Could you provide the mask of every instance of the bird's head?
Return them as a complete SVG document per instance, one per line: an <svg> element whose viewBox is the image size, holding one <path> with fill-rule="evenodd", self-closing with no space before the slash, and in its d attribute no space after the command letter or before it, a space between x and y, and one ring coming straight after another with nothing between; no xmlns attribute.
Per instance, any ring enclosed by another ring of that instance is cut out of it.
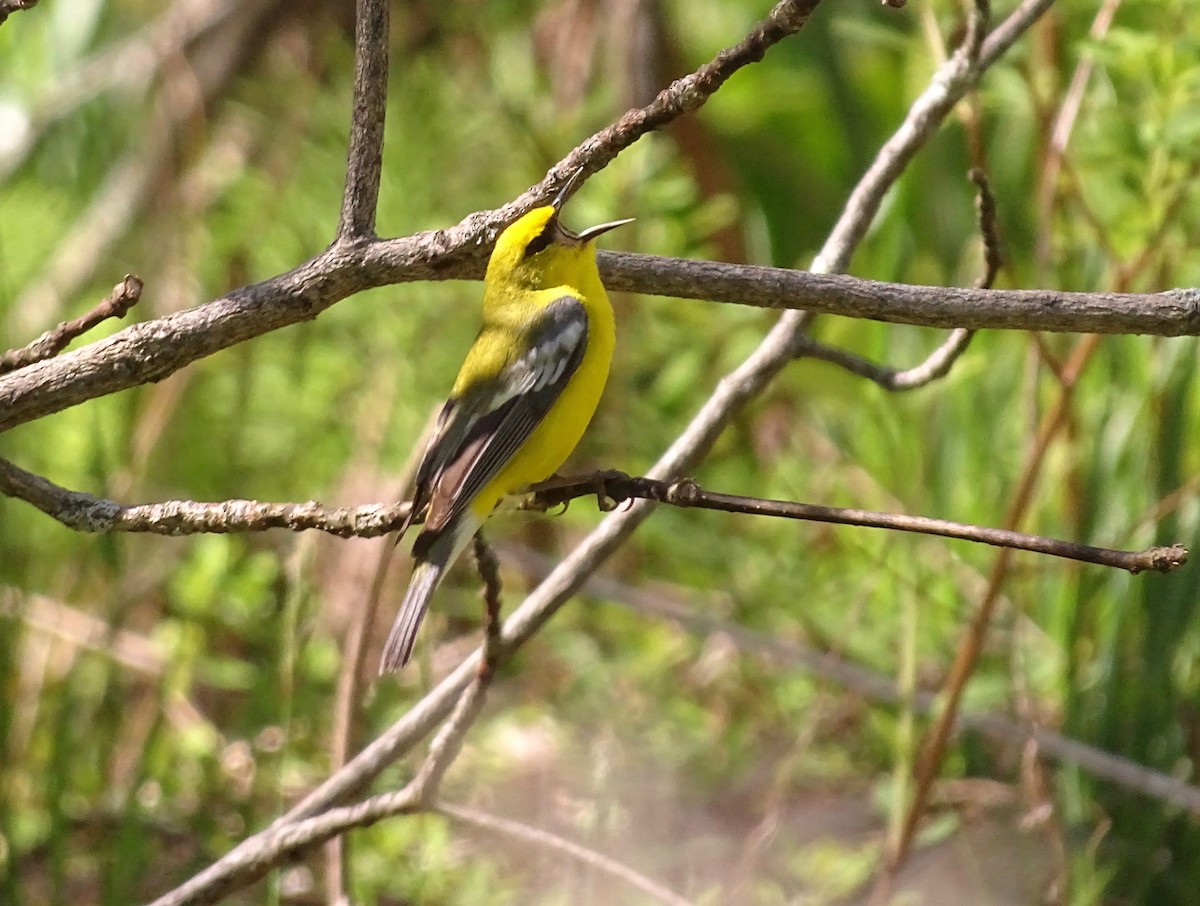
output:
<svg viewBox="0 0 1200 906"><path fill-rule="evenodd" d="M523 288L541 289L575 282L579 268L590 262L594 268L594 240L607 231L630 222L633 218L614 221L591 227L579 233L570 232L560 221L560 210L583 171L578 171L563 187L551 204L533 209L508 226L499 236L488 266L487 279L489 284L515 283Z"/></svg>

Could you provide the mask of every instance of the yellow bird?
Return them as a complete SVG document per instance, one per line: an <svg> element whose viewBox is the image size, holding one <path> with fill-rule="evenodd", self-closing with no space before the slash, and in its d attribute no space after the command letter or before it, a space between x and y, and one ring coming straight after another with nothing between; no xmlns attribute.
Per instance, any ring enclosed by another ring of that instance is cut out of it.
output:
<svg viewBox="0 0 1200 906"><path fill-rule="evenodd" d="M615 340L614 314L597 269L594 239L630 219L605 223L575 234L560 224L560 209L582 172L569 179L552 204L531 210L504 230L497 241L486 271L482 326L462 366L418 468L412 509L400 535L423 513L425 522L412 550L417 565L383 652L380 673L394 671L408 662L427 604L445 573L502 498L553 475L574 449L595 412L608 376Z"/></svg>

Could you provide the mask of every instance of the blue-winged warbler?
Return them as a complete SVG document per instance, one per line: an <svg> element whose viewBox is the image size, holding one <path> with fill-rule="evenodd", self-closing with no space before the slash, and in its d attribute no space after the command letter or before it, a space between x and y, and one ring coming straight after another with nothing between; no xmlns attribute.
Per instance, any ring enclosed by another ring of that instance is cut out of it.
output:
<svg viewBox="0 0 1200 906"><path fill-rule="evenodd" d="M551 204L531 210L500 233L485 275L482 327L466 357L428 443L418 470L412 509L400 533L423 514L425 522L412 550L417 565L383 652L380 673L396 670L408 661L427 605L443 576L502 498L547 478L559 468L578 443L597 406L608 375L615 341L614 315L597 269L594 239L628 220L605 223L575 234L560 224L559 211L577 179L572 177Z"/></svg>

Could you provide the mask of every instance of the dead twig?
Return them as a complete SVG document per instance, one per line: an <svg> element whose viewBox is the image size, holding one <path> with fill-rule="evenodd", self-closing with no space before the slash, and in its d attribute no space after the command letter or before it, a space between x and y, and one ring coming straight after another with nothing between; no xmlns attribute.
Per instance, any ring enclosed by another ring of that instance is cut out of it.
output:
<svg viewBox="0 0 1200 906"><path fill-rule="evenodd" d="M60 324L23 348L9 351L0 356L0 375L58 355L69 343L109 318L123 318L140 299L145 284L140 277L131 274L125 276L121 283L116 284L108 296L87 313L75 319Z"/></svg>
<svg viewBox="0 0 1200 906"><path fill-rule="evenodd" d="M618 471L608 471L575 479L554 479L532 487L533 496L524 506L533 509L549 509L575 498L595 494L618 504L631 500L644 499L681 507L692 507L726 512L894 530L965 540L1011 549L1033 552L1125 570L1135 574L1145 571L1171 571L1186 562L1187 550L1181 545L1154 547L1141 551L1128 551L1096 547L1003 529L991 528L926 517L826 506L704 491L690 479L669 482L627 475Z"/></svg>
<svg viewBox="0 0 1200 906"><path fill-rule="evenodd" d="M490 680L498 666L502 653L500 634L501 624L501 599L502 585L499 573L499 563L494 551L486 540L482 528L476 532L472 541L473 558L482 582L481 595L485 608L485 634L484 655L480 662L479 670L481 675L486 674Z"/></svg>
<svg viewBox="0 0 1200 906"><path fill-rule="evenodd" d="M867 379L888 391L896 392L917 389L945 376L968 347L975 333L973 329L958 327L920 364L903 370L881 365L843 349L804 336L797 341L797 356L813 358L834 364L856 375ZM984 251L984 270L976 285L977 289L990 289L1002 264L995 201L985 174L981 168L975 166L967 175L979 190L976 203Z"/></svg>

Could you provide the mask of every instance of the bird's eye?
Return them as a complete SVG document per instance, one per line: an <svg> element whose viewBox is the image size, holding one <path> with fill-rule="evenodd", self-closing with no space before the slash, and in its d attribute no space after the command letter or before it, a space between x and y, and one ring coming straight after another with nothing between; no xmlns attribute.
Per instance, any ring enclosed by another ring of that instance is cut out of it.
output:
<svg viewBox="0 0 1200 906"><path fill-rule="evenodd" d="M532 239L525 248L524 257L528 258L547 248L553 240L555 230L557 226L555 219L551 219L541 233Z"/></svg>

